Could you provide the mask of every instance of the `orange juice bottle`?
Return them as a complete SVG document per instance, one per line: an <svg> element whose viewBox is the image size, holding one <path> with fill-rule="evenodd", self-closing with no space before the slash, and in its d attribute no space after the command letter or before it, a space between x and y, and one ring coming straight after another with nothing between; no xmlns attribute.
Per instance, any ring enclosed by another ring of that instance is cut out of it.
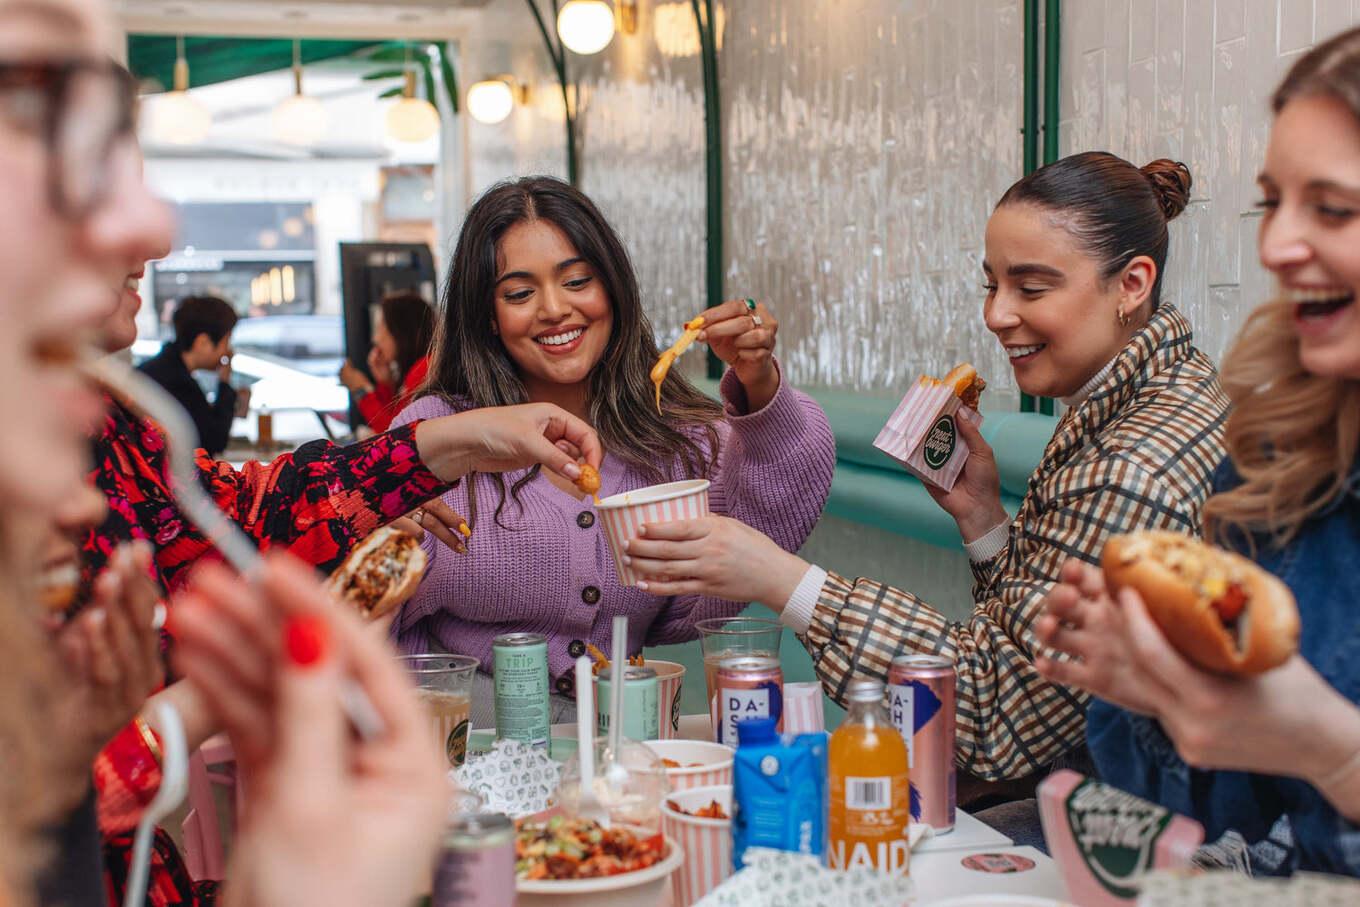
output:
<svg viewBox="0 0 1360 907"><path fill-rule="evenodd" d="M853 681L848 688L849 713L829 741L829 864L834 870L867 867L893 875L907 875L909 857L908 828L910 817L908 753L900 732L894 726L884 704L884 685L876 680Z"/></svg>

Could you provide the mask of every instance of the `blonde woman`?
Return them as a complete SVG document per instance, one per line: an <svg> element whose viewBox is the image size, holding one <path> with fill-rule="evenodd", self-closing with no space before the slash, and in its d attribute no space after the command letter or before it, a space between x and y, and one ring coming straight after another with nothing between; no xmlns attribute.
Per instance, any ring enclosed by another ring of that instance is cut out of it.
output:
<svg viewBox="0 0 1360 907"><path fill-rule="evenodd" d="M1195 668L1168 645L1133 592L1112 603L1096 570L1069 563L1035 632L1075 661L1039 660L1039 670L1056 682L1083 687L1098 697L1088 712L1088 741L1103 779L1203 821L1211 838L1235 830L1249 842L1253 869L1264 872L1311 870L1360 875L1360 622L1355 611L1360 593L1360 305L1360 29L1330 39L1297 62L1274 96L1275 119L1259 184L1261 192L1260 260L1277 277L1282 298L1255 311L1223 364L1222 383L1235 405L1225 430L1228 455L1203 510L1207 536L1246 554L1291 586L1302 617L1301 653L1280 668L1253 679L1224 678Z"/></svg>

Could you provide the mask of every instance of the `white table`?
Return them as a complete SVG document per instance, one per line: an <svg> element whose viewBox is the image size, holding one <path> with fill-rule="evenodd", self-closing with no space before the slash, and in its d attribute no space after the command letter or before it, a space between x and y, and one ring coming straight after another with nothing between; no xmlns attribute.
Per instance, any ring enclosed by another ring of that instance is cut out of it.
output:
<svg viewBox="0 0 1360 907"><path fill-rule="evenodd" d="M923 852L919 849L912 854L909 870L917 893L912 907L925 907L952 898L965 896L1000 895L1024 896L1062 901L1066 896L1066 888L1055 862L1034 848L1026 846ZM987 858L970 862L995 868L1008 864L1019 871L998 871L988 872L968 867L964 861L985 854ZM1002 859L993 859L993 855L1000 855Z"/></svg>
<svg viewBox="0 0 1360 907"><path fill-rule="evenodd" d="M1009 847L1014 843L1010 838L971 815L957 809L954 830L943 835L934 835L917 846L913 853L920 854L959 850L978 850Z"/></svg>

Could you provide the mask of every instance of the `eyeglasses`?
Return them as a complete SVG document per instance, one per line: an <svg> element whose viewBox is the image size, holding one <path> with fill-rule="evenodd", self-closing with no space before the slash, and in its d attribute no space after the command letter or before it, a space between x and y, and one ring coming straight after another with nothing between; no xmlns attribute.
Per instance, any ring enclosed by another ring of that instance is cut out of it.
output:
<svg viewBox="0 0 1360 907"><path fill-rule="evenodd" d="M112 153L117 142L133 133L137 100L135 81L127 69L110 61L69 60L20 62L0 61L0 121L12 128L35 135L44 141L48 156L48 189L54 211L74 220L88 214L104 200L109 189Z"/></svg>

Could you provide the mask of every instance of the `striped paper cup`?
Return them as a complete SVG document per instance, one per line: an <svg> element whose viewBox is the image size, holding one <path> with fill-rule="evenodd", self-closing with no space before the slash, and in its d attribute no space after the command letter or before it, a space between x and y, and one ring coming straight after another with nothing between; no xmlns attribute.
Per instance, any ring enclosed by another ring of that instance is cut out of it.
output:
<svg viewBox="0 0 1360 907"><path fill-rule="evenodd" d="M654 486L614 495L601 500L596 506L596 511L602 519L620 580L627 586L636 586L640 578L623 563L623 546L625 542L638 536L639 529L643 524L661 523L706 516L709 512L708 492L710 485L709 480L688 480Z"/></svg>
<svg viewBox="0 0 1360 907"><path fill-rule="evenodd" d="M660 718L660 739L672 739L678 736L679 720L681 704L681 690L686 670L684 665L673 662L647 659L645 665L656 670L658 678Z"/></svg>
<svg viewBox="0 0 1360 907"><path fill-rule="evenodd" d="M675 841L686 854L685 862L672 878L675 907L690 907L728 878L733 873L731 819L703 819L685 813L703 808L716 800L729 817L732 811L732 788L730 784L696 788L673 794L662 806L664 834ZM679 807L684 813L673 809L672 804Z"/></svg>
<svg viewBox="0 0 1360 907"><path fill-rule="evenodd" d="M825 730L821 683L810 683L786 683L783 687L783 709L784 733L799 734L819 732Z"/></svg>
<svg viewBox="0 0 1360 907"><path fill-rule="evenodd" d="M673 791L679 791L715 785L731 784L733 777L734 749L723 744L708 741L671 739L647 741L645 745L661 759L679 763L676 767L666 766L665 771Z"/></svg>

